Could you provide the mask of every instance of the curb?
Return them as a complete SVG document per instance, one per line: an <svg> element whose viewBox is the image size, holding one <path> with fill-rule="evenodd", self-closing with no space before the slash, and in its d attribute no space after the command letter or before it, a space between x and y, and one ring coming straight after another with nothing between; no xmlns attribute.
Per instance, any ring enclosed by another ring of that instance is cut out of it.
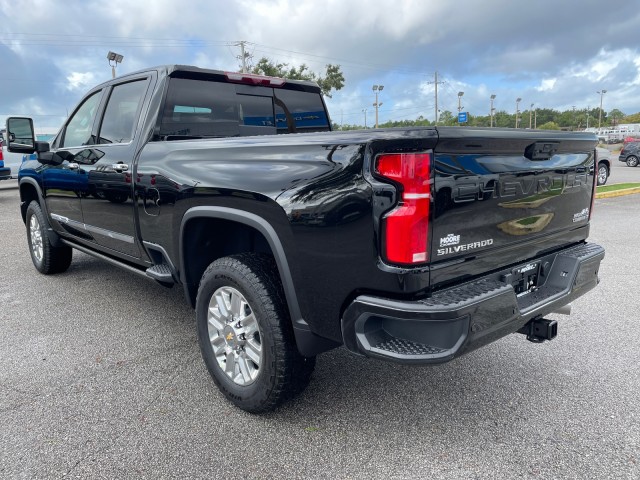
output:
<svg viewBox="0 0 640 480"><path fill-rule="evenodd" d="M596 199L606 198L610 198L628 195L633 194L640 193L640 187L635 187L613 191L607 192L596 193Z"/></svg>

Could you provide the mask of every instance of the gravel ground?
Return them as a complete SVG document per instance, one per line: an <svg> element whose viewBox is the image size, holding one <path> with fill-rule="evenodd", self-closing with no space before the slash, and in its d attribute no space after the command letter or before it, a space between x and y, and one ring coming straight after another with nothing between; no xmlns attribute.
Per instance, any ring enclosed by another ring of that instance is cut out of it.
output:
<svg viewBox="0 0 640 480"><path fill-rule="evenodd" d="M640 195L596 200L591 239L607 248L599 288L574 303L572 316L554 316L560 323L558 339L538 346L515 334L448 364L434 367L407 367L359 358L340 348L320 356L310 387L299 398L269 415L253 416L232 407L215 388L202 363L195 336L194 315L177 288L169 290L77 252L70 270L48 278L37 273L31 263L13 184L0 185L0 426L0 478L385 478L481 479L510 478L640 479L640 335L638 327L637 261L638 215Z"/></svg>

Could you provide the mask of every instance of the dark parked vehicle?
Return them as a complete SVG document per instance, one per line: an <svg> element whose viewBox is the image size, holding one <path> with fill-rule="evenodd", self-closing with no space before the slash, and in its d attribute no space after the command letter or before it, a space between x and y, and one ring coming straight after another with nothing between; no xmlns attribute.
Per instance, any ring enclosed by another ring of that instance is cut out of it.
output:
<svg viewBox="0 0 640 480"><path fill-rule="evenodd" d="M620 152L619 157L619 161L625 162L627 166L632 167L637 167L640 161L640 142L629 142L624 144Z"/></svg>
<svg viewBox="0 0 640 480"><path fill-rule="evenodd" d="M83 99L51 143L36 142L30 118L8 118L9 150L36 155L24 161L19 172L21 206L32 263L45 275L67 270L75 248L166 286L179 285L196 311L198 337L203 358L215 383L232 403L252 413L269 410L303 390L309 383L318 353L342 345L357 354L400 363L427 364L446 362L516 331L538 343L556 337L558 323L545 317L554 312L568 313L570 302L596 286L604 248L586 241L596 191L595 135L584 133L440 127L334 132L317 84L180 66L166 66L130 74L95 87Z"/></svg>

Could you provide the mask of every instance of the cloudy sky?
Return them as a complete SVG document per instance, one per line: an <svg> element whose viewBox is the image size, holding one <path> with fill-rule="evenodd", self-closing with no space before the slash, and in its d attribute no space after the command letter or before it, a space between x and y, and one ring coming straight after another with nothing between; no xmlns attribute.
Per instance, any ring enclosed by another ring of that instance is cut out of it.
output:
<svg viewBox="0 0 640 480"><path fill-rule="evenodd" d="M532 103L541 108L576 109L599 106L599 92L605 88L604 111L617 108L628 114L640 111L640 5L637 0L375 0L153 0L65 0L0 0L0 123L8 115L30 115L39 128L57 129L87 89L112 77L106 56L109 49L124 55L118 75L167 62L227 70L239 70L239 41L244 40L255 61L264 56L293 65L305 64L320 73L327 63L340 64L347 84L327 102L334 122L364 125L363 109L367 108L369 127L374 117L372 84L385 85L380 100L380 121L434 117L434 71L439 74L439 109L457 111L459 91L464 91L462 106L471 114L488 115L490 95L496 94L495 108L514 113L516 98L521 97L520 110L527 110Z"/></svg>

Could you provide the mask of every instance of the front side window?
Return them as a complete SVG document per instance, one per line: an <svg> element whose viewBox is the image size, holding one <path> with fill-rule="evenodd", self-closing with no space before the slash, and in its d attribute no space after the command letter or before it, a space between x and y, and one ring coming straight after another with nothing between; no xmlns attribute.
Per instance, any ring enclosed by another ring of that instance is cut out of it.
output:
<svg viewBox="0 0 640 480"><path fill-rule="evenodd" d="M95 144L95 139L92 135L92 129L97 110L100 102L102 91L98 91L86 99L69 121L66 127L63 141L60 147L76 147Z"/></svg>
<svg viewBox="0 0 640 480"><path fill-rule="evenodd" d="M147 80L140 80L115 86L112 90L103 118L99 136L99 143L127 143L132 140L135 129L135 120L137 119L139 108L143 100L147 85Z"/></svg>

